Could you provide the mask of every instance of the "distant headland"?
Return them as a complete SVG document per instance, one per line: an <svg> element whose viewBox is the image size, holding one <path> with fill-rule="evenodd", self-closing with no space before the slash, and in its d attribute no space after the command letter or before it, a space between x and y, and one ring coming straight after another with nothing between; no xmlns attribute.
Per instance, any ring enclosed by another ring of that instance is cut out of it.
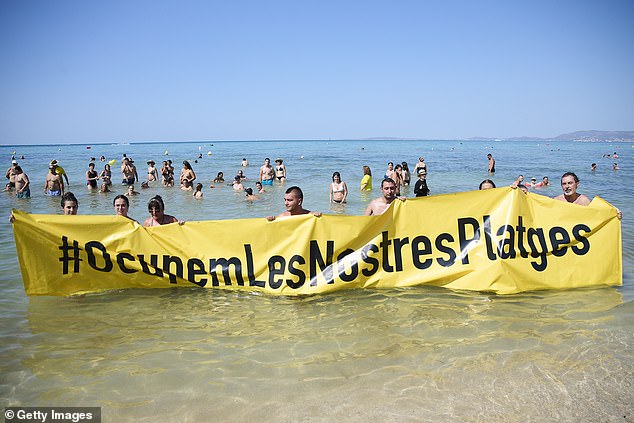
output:
<svg viewBox="0 0 634 423"><path fill-rule="evenodd" d="M634 142L634 131L609 131L587 130L585 131L579 131L563 134L550 138L531 137L527 136L504 138L480 137L471 137L464 140L468 141L555 141L565 141L588 142ZM376 137L365 138L362 140L416 140L421 138Z"/></svg>

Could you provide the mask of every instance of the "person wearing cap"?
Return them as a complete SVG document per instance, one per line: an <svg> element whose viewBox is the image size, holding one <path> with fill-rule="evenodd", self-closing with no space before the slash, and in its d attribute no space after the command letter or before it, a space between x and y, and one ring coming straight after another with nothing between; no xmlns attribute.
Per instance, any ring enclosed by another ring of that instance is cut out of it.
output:
<svg viewBox="0 0 634 423"><path fill-rule="evenodd" d="M12 160L12 164L11 165L7 170L5 176L9 181L8 182L5 187L4 191L9 191L15 188L15 175L16 175L15 171L17 166L18 166L18 162L16 160Z"/></svg>
<svg viewBox="0 0 634 423"><path fill-rule="evenodd" d="M532 177L530 181L526 186L531 187L536 187L538 186L537 181L538 180L534 177Z"/></svg>
<svg viewBox="0 0 634 423"><path fill-rule="evenodd" d="M550 184L548 176L544 176L541 182L538 183L534 186L542 188L543 187L550 186Z"/></svg>
<svg viewBox="0 0 634 423"><path fill-rule="evenodd" d="M45 194L51 196L64 196L64 183L61 175L56 172L57 165L57 161L55 160L50 163L49 168L49 172L46 177L44 188Z"/></svg>
<svg viewBox="0 0 634 423"><path fill-rule="evenodd" d="M66 183L66 186L70 187L69 180L67 174L64 169L64 168L59 165L57 160L52 160L49 165L53 165L55 168L55 173L61 176L65 179Z"/></svg>
<svg viewBox="0 0 634 423"><path fill-rule="evenodd" d="M276 164L275 169L275 176L279 182L284 182L286 178L286 169L284 164L283 163L283 159L279 158L278 157L275 161Z"/></svg>
<svg viewBox="0 0 634 423"><path fill-rule="evenodd" d="M418 179L415 184L414 191L415 196L418 197L427 196L430 191L427 184L426 179L427 171L421 168L418 172Z"/></svg>
<svg viewBox="0 0 634 423"><path fill-rule="evenodd" d="M148 162L147 160L148 167L147 171L148 175L148 182L154 181L158 181L158 171L155 166L155 162L153 160L149 160Z"/></svg>

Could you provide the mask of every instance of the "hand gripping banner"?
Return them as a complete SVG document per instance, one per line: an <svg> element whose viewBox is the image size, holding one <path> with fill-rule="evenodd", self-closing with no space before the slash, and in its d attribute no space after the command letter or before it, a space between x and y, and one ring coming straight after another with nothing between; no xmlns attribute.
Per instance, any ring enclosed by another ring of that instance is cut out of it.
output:
<svg viewBox="0 0 634 423"><path fill-rule="evenodd" d="M392 206L381 216L303 215L268 222L265 218L215 221L197 221L146 228L126 218L113 216L32 215L14 209L14 235L25 290L28 295L68 295L126 288L145 288L194 287L257 291L280 295L305 295L357 288L385 288L424 285L507 294L538 290L622 284L621 228L615 207L597 197L586 207L558 201L533 193L527 194L508 188L466 192L392 202Z"/></svg>

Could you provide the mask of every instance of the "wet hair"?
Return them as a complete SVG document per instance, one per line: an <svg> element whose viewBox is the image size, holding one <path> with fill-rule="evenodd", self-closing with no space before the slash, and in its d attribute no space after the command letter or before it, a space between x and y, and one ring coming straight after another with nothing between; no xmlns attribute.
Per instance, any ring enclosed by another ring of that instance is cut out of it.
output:
<svg viewBox="0 0 634 423"><path fill-rule="evenodd" d="M369 166L365 165L363 167L363 171L364 175L367 175L372 176L371 170Z"/></svg>
<svg viewBox="0 0 634 423"><path fill-rule="evenodd" d="M403 161L402 164L403 169L409 171L409 168L407 162Z"/></svg>
<svg viewBox="0 0 634 423"><path fill-rule="evenodd" d="M333 182L336 175L337 176L338 176L341 181L341 176L339 172L338 171L334 171L336 172L333 172L332 177Z"/></svg>
<svg viewBox="0 0 634 423"><path fill-rule="evenodd" d="M572 176L575 182L576 183L580 182L577 176L574 172L567 172L562 175L561 180L566 177L568 176Z"/></svg>
<svg viewBox="0 0 634 423"><path fill-rule="evenodd" d="M156 195L149 200L148 205L148 212L151 208L159 206L158 207L162 212L165 208L164 203L161 196L160 195Z"/></svg>
<svg viewBox="0 0 634 423"><path fill-rule="evenodd" d="M19 173L22 173L23 171L21 167L22 166L16 165L14 168L15 171Z"/></svg>
<svg viewBox="0 0 634 423"><path fill-rule="evenodd" d="M240 182L241 180L240 176L238 175L237 174L234 178L234 181L236 181Z"/></svg>
<svg viewBox="0 0 634 423"><path fill-rule="evenodd" d="M292 186L285 191L285 194L289 194L293 192L295 193L298 198L303 199L303 193L301 189L297 186Z"/></svg>
<svg viewBox="0 0 634 423"><path fill-rule="evenodd" d="M402 169L402 165L401 164L397 164L394 168L395 170L400 169Z"/></svg>
<svg viewBox="0 0 634 423"><path fill-rule="evenodd" d="M490 179L484 179L479 185L479 190L482 190L482 186L487 183L492 185L493 188L496 188L496 186L494 182Z"/></svg>
<svg viewBox="0 0 634 423"><path fill-rule="evenodd" d="M121 199L123 199L126 205L126 207L129 207L129 200L127 196L122 194L118 195L113 199L113 207L115 204L116 200Z"/></svg>
<svg viewBox="0 0 634 423"><path fill-rule="evenodd" d="M386 182L389 183L396 184L394 180L391 178L384 178L381 183L381 188L383 188L383 187Z"/></svg>
<svg viewBox="0 0 634 423"><path fill-rule="evenodd" d="M195 188L197 192L198 191L201 191L203 187L202 183L198 183Z"/></svg>
<svg viewBox="0 0 634 423"><path fill-rule="evenodd" d="M75 202L76 205L79 206L79 203L77 199L72 192L68 191L62 195L60 204L63 209L64 207L66 202L68 201Z"/></svg>
<svg viewBox="0 0 634 423"><path fill-rule="evenodd" d="M219 173L218 171L217 178L220 178L224 176L224 174L221 170Z"/></svg>
<svg viewBox="0 0 634 423"><path fill-rule="evenodd" d="M252 188L246 188L245 191L247 195L253 195L253 191Z"/></svg>
<svg viewBox="0 0 634 423"><path fill-rule="evenodd" d="M186 160L184 160L183 163L183 165L186 169L191 170L192 170L191 164Z"/></svg>
<svg viewBox="0 0 634 423"><path fill-rule="evenodd" d="M91 167L95 168L93 167L95 167L95 163L94 162L90 162L88 166Z"/></svg>
<svg viewBox="0 0 634 423"><path fill-rule="evenodd" d="M262 186L262 183L259 181L258 181L254 184L257 186Z"/></svg>

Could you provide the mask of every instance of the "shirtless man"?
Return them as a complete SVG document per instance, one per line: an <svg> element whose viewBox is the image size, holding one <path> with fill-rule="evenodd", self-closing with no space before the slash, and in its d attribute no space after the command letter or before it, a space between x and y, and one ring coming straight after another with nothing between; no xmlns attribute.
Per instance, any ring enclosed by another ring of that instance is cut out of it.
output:
<svg viewBox="0 0 634 423"><path fill-rule="evenodd" d="M562 175L561 180L561 186L564 193L554 198L556 200L565 201L571 203L580 205L585 206L589 205L591 201L588 197L582 194L577 193L577 189L579 185L579 180L576 174L572 172L567 172Z"/></svg>
<svg viewBox="0 0 634 423"><path fill-rule="evenodd" d="M587 196L577 193L577 189L579 184L579 180L576 174L572 172L565 172L561 178L561 183L563 194L553 198L556 200L565 201L569 203L585 206L589 205L591 201ZM617 207L617 217L620 221L622 218L622 213Z"/></svg>
<svg viewBox="0 0 634 423"><path fill-rule="evenodd" d="M5 177L9 180L5 188L5 191L9 191L15 187L15 172L17 165L18 167L18 163L16 160L12 160L12 165L8 168L6 172Z"/></svg>
<svg viewBox="0 0 634 423"><path fill-rule="evenodd" d="M23 171L19 165L16 165L15 168L15 179L14 179L16 191L16 198L30 198L30 185L28 177Z"/></svg>
<svg viewBox="0 0 634 423"><path fill-rule="evenodd" d="M49 172L46 177L44 188L45 195L55 196L59 196L64 195L64 183L61 175L56 173L56 165L51 164L49 167Z"/></svg>
<svg viewBox="0 0 634 423"><path fill-rule="evenodd" d="M303 199L303 192L298 186L294 186L287 189L285 193L284 200L286 211L282 213L277 216L269 216L265 218L269 221L272 221L278 218L293 216L297 215L312 214L317 217L321 216L321 212L312 212L302 207Z"/></svg>
<svg viewBox="0 0 634 423"><path fill-rule="evenodd" d="M393 201L397 198L402 201L406 201L404 197L397 197L395 193L396 193L396 183L391 178L385 178L381 183L381 187L382 197L372 200L366 209L364 213L366 216L377 215L383 214L388 208Z"/></svg>
<svg viewBox="0 0 634 423"><path fill-rule="evenodd" d="M124 158L122 163L121 170L123 177L123 183L127 185L133 185L138 179L138 175L135 167L132 160L131 161L128 157Z"/></svg>
<svg viewBox="0 0 634 423"><path fill-rule="evenodd" d="M69 180L67 174L64 169L60 166L59 167L58 161L54 159L50 163L50 165L55 166L55 171L56 173L64 178L66 182L66 186L70 188L70 186Z"/></svg>
<svg viewBox="0 0 634 423"><path fill-rule="evenodd" d="M265 157L264 165L260 167L259 177L259 181L264 185L272 185L275 174L275 170L270 164L270 159Z"/></svg>
<svg viewBox="0 0 634 423"><path fill-rule="evenodd" d="M492 155L491 153L487 154L487 157L489 161L488 168L488 172L491 173L495 173L495 160Z"/></svg>

